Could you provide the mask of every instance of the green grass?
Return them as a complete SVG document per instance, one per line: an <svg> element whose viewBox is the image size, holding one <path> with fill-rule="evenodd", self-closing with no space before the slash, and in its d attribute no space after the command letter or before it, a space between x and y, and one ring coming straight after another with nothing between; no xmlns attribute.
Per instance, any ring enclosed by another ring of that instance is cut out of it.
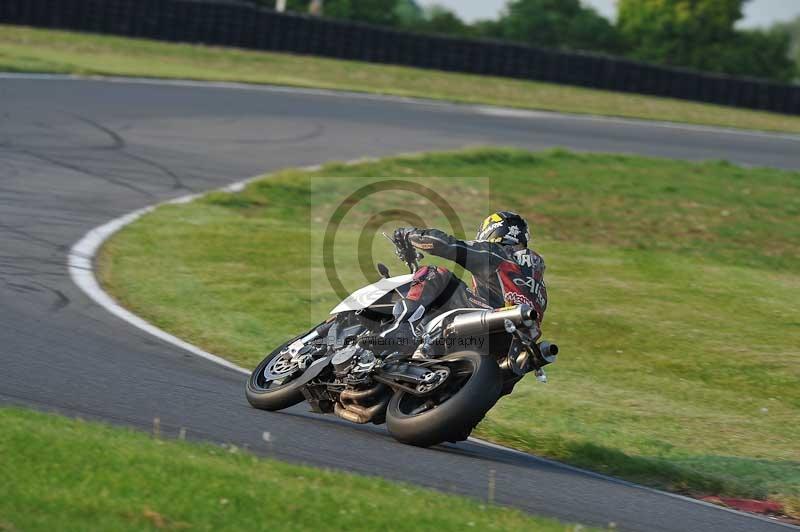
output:
<svg viewBox="0 0 800 532"><path fill-rule="evenodd" d="M286 464L274 460L260 459L233 446L225 447L158 440L140 432L17 409L1 408L0 417L0 463L3 479L0 483L0 531L165 530L410 530L514 530L561 531L573 529L556 521L529 516L517 511L373 478Z"/></svg>
<svg viewBox="0 0 800 532"><path fill-rule="evenodd" d="M509 208L526 214L533 225L534 246L545 256L551 304L544 321L544 335L558 342L563 351L545 387L528 378L494 408L478 430L479 436L556 459L673 491L800 500L800 387L800 261L800 174L767 169L745 169L721 162L694 163L616 155L581 155L558 150L539 154L515 150L484 149L391 159L354 166L330 164L314 175L290 170L252 184L239 194L214 193L190 204L163 206L122 231L104 246L99 260L102 283L127 307L167 330L248 367L254 365L269 349L321 319L338 300L322 280L318 249L330 211L367 176L429 176L423 182L453 202L469 231L490 209ZM421 214L428 224L448 227L429 205L411 196L383 194L357 207L337 234L335 259L347 289L364 284L355 250L359 230L371 212L401 205ZM388 243L379 237L373 246L376 257L401 272ZM491 196L479 191L483 181L456 176L492 177Z"/></svg>
<svg viewBox="0 0 800 532"><path fill-rule="evenodd" d="M90 75L95 74L263 83L305 87L314 87L440 99L465 103L488 104L519 108L637 118L775 131L800 132L800 117L661 98L587 89L546 83L459 74L295 55L248 51L226 48L174 44L151 41L0 25L0 71L23 72L48 72Z"/></svg>

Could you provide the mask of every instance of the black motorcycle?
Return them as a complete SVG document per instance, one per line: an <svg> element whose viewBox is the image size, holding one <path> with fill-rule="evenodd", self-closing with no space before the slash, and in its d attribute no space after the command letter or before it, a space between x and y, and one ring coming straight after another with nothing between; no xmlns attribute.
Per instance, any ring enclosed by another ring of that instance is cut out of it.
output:
<svg viewBox="0 0 800 532"><path fill-rule="evenodd" d="M396 302L407 294L422 256L406 239L392 238L397 254L409 267L410 274L390 278L387 266L377 265L383 279L356 291L334 308L328 320L274 350L253 371L246 385L246 396L252 407L273 411L287 408L306 400L315 413L332 413L354 423L386 423L389 433L400 442L421 446L432 446L446 441L455 442L467 439L473 429L502 396L511 393L515 384L528 373L534 373L540 381L547 381L542 367L555 361L558 349L554 343L533 341L538 335L535 310L526 305L489 310L470 308L443 310L432 307L417 324L417 345L400 353L382 345L380 334L393 321L392 310Z"/></svg>

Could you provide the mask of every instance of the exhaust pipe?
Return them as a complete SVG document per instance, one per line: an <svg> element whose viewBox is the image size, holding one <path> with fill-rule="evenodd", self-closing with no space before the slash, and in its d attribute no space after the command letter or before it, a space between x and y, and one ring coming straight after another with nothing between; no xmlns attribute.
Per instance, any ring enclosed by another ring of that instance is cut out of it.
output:
<svg viewBox="0 0 800 532"><path fill-rule="evenodd" d="M358 413L351 411L339 403L335 403L334 408L334 413L338 416L348 421L359 424L364 424L369 422L369 420L364 418L363 416Z"/></svg>
<svg viewBox="0 0 800 532"><path fill-rule="evenodd" d="M382 423L391 394L385 393L373 406L363 406L363 401L369 401L387 390L386 384L379 383L372 387L364 390L343 390L339 397L339 402L335 403L334 408L334 413L338 416L346 420L359 424L365 424L371 422L378 424Z"/></svg>
<svg viewBox="0 0 800 532"><path fill-rule="evenodd" d="M371 422L378 424L382 422L382 419L389 402L391 396L387 395L373 406L365 407L353 404L343 405L337 402L334 406L334 413L338 416L346 420L359 424L365 424Z"/></svg>
<svg viewBox="0 0 800 532"><path fill-rule="evenodd" d="M556 361L556 357L559 351L558 345L543 340L532 349L521 349L515 353L510 353L499 362L501 369L512 372L520 377L530 372L539 370L543 367Z"/></svg>
<svg viewBox="0 0 800 532"><path fill-rule="evenodd" d="M543 360L546 363L541 365L549 364L555 362L559 350L558 346L547 341L543 341L538 344L538 348Z"/></svg>
<svg viewBox="0 0 800 532"><path fill-rule="evenodd" d="M340 402L344 405L348 405L348 403L357 403L362 402L375 396L386 389L386 385L379 383L378 384L370 388L363 390L351 390L346 389L341 392L339 398Z"/></svg>
<svg viewBox="0 0 800 532"><path fill-rule="evenodd" d="M504 331L506 319L510 321L516 326L528 328L534 325L537 315L535 310L528 305L520 305L509 309L476 311L462 314L455 317L445 331L445 336L455 335L466 336L485 334Z"/></svg>

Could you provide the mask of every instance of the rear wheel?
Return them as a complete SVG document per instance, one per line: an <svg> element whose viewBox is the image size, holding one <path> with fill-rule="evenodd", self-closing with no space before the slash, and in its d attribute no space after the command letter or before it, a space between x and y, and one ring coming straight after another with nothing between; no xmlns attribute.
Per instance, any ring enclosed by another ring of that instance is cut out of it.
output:
<svg viewBox="0 0 800 532"><path fill-rule="evenodd" d="M423 397L400 391L395 392L388 406L386 416L387 428L392 436L403 443L427 447L447 441L460 441L466 439L474 428L494 405L500 396L502 388L501 373L495 359L470 350L444 356L440 361L441 365L447 366L450 371L449 377L437 392Z"/></svg>
<svg viewBox="0 0 800 532"><path fill-rule="evenodd" d="M302 374L296 363L292 362L288 347L297 339L292 339L268 355L255 369L248 380L246 387L246 396L249 403L255 408L272 411L284 409L304 401L304 397L300 389L301 385L294 384L292 380Z"/></svg>

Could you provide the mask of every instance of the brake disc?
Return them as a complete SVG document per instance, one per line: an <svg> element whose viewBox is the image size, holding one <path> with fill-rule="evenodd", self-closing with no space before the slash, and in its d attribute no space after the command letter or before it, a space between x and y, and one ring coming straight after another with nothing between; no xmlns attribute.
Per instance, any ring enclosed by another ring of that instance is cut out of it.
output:
<svg viewBox="0 0 800 532"><path fill-rule="evenodd" d="M271 381L275 381L280 380L292 374L298 369L298 365L293 359L293 357L290 351L286 350L270 361L264 369L263 374L266 380Z"/></svg>

